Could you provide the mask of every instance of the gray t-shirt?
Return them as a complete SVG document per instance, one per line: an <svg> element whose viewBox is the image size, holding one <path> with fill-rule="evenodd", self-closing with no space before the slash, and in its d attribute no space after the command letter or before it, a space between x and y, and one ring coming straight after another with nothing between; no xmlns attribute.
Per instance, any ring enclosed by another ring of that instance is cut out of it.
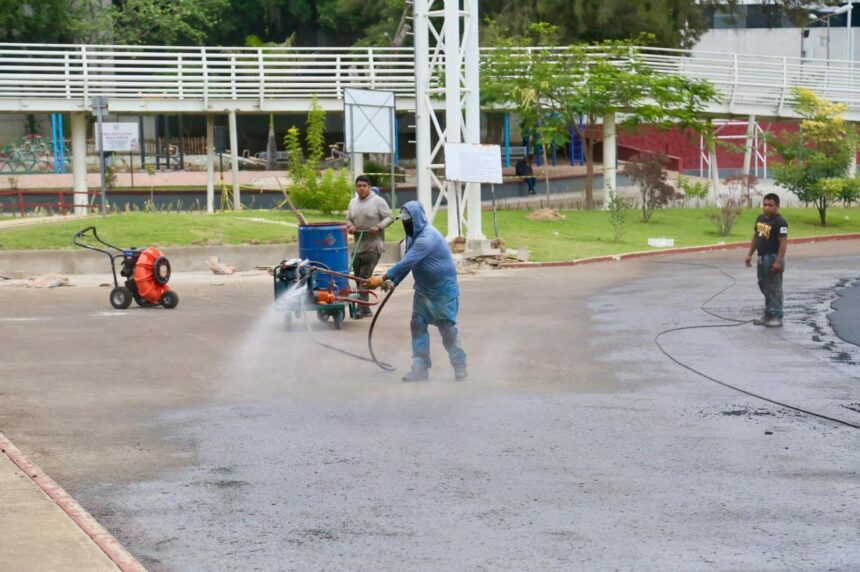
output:
<svg viewBox="0 0 860 572"><path fill-rule="evenodd" d="M357 231L365 231L375 226L379 227L381 231L375 234L367 233L363 234L359 248L359 252L375 251L379 253L383 253L384 243L384 234L382 230L394 222L390 208L382 197L371 192L367 199L361 200L356 194L351 200L348 209L346 223L355 227ZM356 241L359 235L357 233Z"/></svg>

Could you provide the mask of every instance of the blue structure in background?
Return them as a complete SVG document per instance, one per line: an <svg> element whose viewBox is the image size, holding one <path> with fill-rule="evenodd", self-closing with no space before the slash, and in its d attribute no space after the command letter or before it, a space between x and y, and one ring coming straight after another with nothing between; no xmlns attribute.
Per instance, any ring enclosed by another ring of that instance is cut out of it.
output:
<svg viewBox="0 0 860 572"><path fill-rule="evenodd" d="M67 170L65 156L65 148L64 137L63 118L63 114L51 114L52 134L52 142L54 162L53 168L55 173L65 174Z"/></svg>
<svg viewBox="0 0 860 572"><path fill-rule="evenodd" d="M395 114L394 119L394 154L393 161L395 166L399 166L399 150L399 121Z"/></svg>
<svg viewBox="0 0 860 572"><path fill-rule="evenodd" d="M571 125L570 130L570 138L571 142L570 149L570 164L574 165L578 164L583 165L585 164L585 154L583 145L581 139L576 134L575 128ZM583 123L580 116L578 124L581 130L583 127Z"/></svg>

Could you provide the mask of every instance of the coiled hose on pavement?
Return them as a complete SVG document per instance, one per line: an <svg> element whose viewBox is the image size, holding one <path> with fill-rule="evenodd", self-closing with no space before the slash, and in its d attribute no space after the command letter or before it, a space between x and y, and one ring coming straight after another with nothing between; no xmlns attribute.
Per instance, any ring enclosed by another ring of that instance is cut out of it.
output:
<svg viewBox="0 0 860 572"><path fill-rule="evenodd" d="M651 262L657 264L667 264L702 267L714 269L730 279L731 283L703 302L700 306L701 310L714 317L732 323L724 324L716 324L685 326L672 328L661 331L654 338L654 342L663 354L676 364L708 380L735 391L760 400L814 417L850 427L860 430L860 425L838 418L828 416L775 400L728 383L708 375L683 362L668 352L660 342L661 337L670 333L681 331L701 329L734 327L749 324L753 320L739 320L722 316L707 309L706 305L736 285L737 280L718 266L709 264L658 260Z"/></svg>

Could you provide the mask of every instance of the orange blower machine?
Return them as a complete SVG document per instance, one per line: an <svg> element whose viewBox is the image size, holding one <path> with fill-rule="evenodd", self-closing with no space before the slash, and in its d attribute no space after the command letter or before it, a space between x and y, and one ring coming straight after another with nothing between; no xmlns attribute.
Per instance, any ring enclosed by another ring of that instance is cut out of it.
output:
<svg viewBox="0 0 860 572"><path fill-rule="evenodd" d="M178 296L167 284L170 278L171 270L169 261L158 248L152 246L143 250L134 248L122 249L104 241L98 236L95 226L90 226L75 234L74 243L83 248L103 253L109 257L115 285L110 294L110 302L115 309L127 309L133 300L142 307L153 306L162 306L168 309L176 308L179 300ZM126 279L123 286L119 285L116 270L117 259L121 259L120 275ZM85 240L88 234L96 241L108 249L87 244Z"/></svg>

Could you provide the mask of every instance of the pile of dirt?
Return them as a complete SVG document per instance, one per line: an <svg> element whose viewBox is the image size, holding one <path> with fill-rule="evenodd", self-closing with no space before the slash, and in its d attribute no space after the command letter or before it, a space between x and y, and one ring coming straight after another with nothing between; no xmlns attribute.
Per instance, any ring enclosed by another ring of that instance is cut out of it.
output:
<svg viewBox="0 0 860 572"><path fill-rule="evenodd" d="M566 216L560 213L558 210L550 208L540 208L531 212L528 216L528 220L539 221L554 221L565 220Z"/></svg>

